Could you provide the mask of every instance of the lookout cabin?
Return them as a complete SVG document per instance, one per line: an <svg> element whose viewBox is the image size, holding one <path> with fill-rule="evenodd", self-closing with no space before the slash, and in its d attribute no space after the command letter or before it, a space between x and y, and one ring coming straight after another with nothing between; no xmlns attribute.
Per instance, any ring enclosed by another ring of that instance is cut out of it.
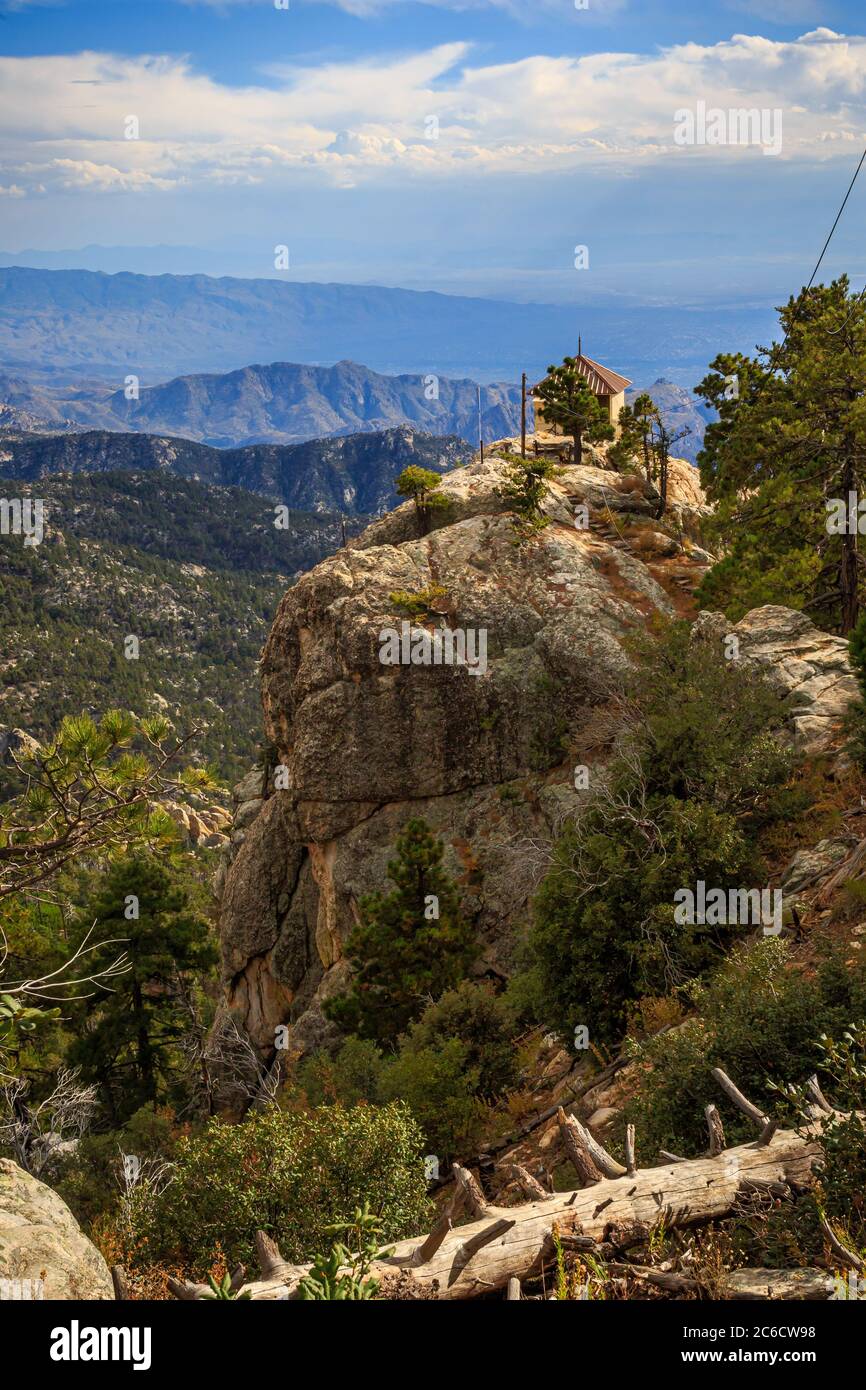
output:
<svg viewBox="0 0 866 1390"><path fill-rule="evenodd" d="M597 362L583 355L579 345L576 361L578 370L606 410L609 421L618 432L618 423L619 411L625 403L625 389L632 384L630 380ZM537 433L547 433L561 436L564 432L560 426L547 422L543 414L543 406L534 398L537 388L533 387L531 393L534 399L535 429Z"/></svg>

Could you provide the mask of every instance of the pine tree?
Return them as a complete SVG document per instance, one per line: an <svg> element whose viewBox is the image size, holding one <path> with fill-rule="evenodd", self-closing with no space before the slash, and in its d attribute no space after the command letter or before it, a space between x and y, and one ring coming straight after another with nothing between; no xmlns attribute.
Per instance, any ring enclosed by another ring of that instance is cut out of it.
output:
<svg viewBox="0 0 866 1390"><path fill-rule="evenodd" d="M447 506L448 499L439 489L441 478L438 473L415 465L409 465L399 475L395 483L397 494L413 500L421 534L425 534L429 528L434 510L438 510Z"/></svg>
<svg viewBox="0 0 866 1390"><path fill-rule="evenodd" d="M655 463L654 475L659 495L659 499L656 509L656 516L658 520L664 516L667 506L669 475L669 464L672 446L691 433L690 427L684 427L674 432L670 431L661 416L660 412L656 412L656 417L654 421L651 447Z"/></svg>
<svg viewBox="0 0 866 1390"><path fill-rule="evenodd" d="M624 405L619 412L617 442L609 449L608 458L615 468L623 468L635 458L642 458L647 483L652 483L654 478L653 425L659 418L658 409L647 392L636 397L632 405Z"/></svg>
<svg viewBox="0 0 866 1390"><path fill-rule="evenodd" d="M652 444L654 424L660 419L659 410L649 394L644 392L635 398L633 405L634 420L644 464L645 477L648 483L653 482L653 455Z"/></svg>
<svg viewBox="0 0 866 1390"><path fill-rule="evenodd" d="M164 1099L177 1061L176 1047L188 1024L184 1010L185 991L217 962L206 919L192 903L190 889L151 855L129 854L116 861L81 911L82 934L96 922L99 938L115 942L102 947L96 957L114 958L119 948L125 951L131 969L111 979L111 992L96 991L81 1002L84 1026L69 1054L70 1063L81 1066L85 1078L101 1083L105 1100L115 1120L124 1120L146 1102Z"/></svg>
<svg viewBox="0 0 866 1390"><path fill-rule="evenodd" d="M556 425L573 438L574 444L573 460L576 465L581 462L584 441L591 443L613 439L615 433L602 404L578 369L578 358L566 357L561 366L549 366L547 376L535 389L534 396L539 401L545 419Z"/></svg>
<svg viewBox="0 0 866 1390"><path fill-rule="evenodd" d="M396 857L388 864L387 875L394 887L388 894L373 893L360 901L360 921L347 941L346 954L355 971L349 991L325 1004L325 1014L347 1031L391 1046L428 1004L461 980L478 952L470 926L462 916L455 886L442 867L443 847L421 818L409 819L396 842Z"/></svg>
<svg viewBox="0 0 866 1390"><path fill-rule="evenodd" d="M725 555L705 581L699 598L707 606L722 606L734 620L753 605L778 602L807 611L821 626L847 634L856 624L862 598L864 564L855 505L866 482L866 301L851 295L845 275L831 284L805 289L779 311L784 338L752 359L739 354L721 354L695 391L718 412L719 421L709 426L699 460L703 485L716 508L714 527Z"/></svg>
<svg viewBox="0 0 866 1390"><path fill-rule="evenodd" d="M527 534L540 530L549 524L549 518L544 515L543 503L548 491L548 483L562 475L562 470L551 460L542 456L524 459L514 455L508 462L506 481L496 494L508 502L520 519L519 529Z"/></svg>

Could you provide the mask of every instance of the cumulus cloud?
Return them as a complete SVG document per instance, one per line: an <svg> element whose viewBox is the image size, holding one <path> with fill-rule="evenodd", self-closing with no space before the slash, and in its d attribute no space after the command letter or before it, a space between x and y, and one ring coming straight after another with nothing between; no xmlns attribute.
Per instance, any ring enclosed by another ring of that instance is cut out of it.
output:
<svg viewBox="0 0 866 1390"><path fill-rule="evenodd" d="M846 154L866 130L866 40L819 28L786 43L742 34L712 45L680 44L650 55L615 52L577 57L534 56L494 65L475 62L468 44L446 43L420 52L349 62L273 66L247 87L228 87L196 71L188 60L162 56L125 58L101 53L0 59L0 151L7 186L30 191L86 187L106 194L225 183L283 184L297 170L338 185L391 178L485 175L501 172L547 173L597 167L601 161L621 169L660 159L760 159L754 148L678 148L673 139L675 112L696 106L780 108L784 115L782 159L827 159ZM134 116L139 139L128 139Z"/></svg>

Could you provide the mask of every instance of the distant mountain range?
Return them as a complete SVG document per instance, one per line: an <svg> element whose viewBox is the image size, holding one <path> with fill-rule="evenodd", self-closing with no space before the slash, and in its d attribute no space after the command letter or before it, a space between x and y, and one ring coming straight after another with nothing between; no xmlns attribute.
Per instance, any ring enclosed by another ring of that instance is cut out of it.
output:
<svg viewBox="0 0 866 1390"><path fill-rule="evenodd" d="M143 387L189 373L234 371L254 362L363 362L376 371L519 382L521 371L539 377L551 362L575 351L579 332L586 352L639 382L664 373L684 383L694 381L720 349L750 351L770 335L774 319L771 306L712 307L526 304L383 287L191 275L108 273L77 269L49 270L18 265L0 269L0 366L9 372L70 382L90 373L119 387L129 373L141 374Z"/></svg>
<svg viewBox="0 0 866 1390"><path fill-rule="evenodd" d="M154 471L225 487L240 487L300 510L317 513L338 512L356 515L378 514L398 504L393 481L409 463L442 473L469 460L473 450L463 441L451 436L435 436L404 427L289 445L261 444L223 451L188 439L144 434L92 431L69 433L0 435L0 477L33 481L59 474Z"/></svg>
<svg viewBox="0 0 866 1390"><path fill-rule="evenodd" d="M457 436L475 445L478 437L478 387L474 381L432 377L384 375L347 360L328 368L288 363L250 366L231 373L190 375L140 390L139 399L128 400L123 390L108 391L98 383L76 388L36 385L25 379L0 375L0 435L15 431L87 429L175 436L223 449L265 443L291 443L361 432L377 432L406 423L426 433ZM686 424L692 432L678 447L692 462L702 443L707 416L691 393L662 377L648 388L673 431ZM520 387L503 384L481 386L481 426L485 442L518 434L520 429ZM532 405L528 402L528 428L532 428ZM627 394L631 401L641 388L634 387Z"/></svg>
<svg viewBox="0 0 866 1390"><path fill-rule="evenodd" d="M478 385L470 380L434 376L385 376L353 362L342 361L329 368L289 363L249 366L230 373L189 375L140 390L138 399L128 400L123 389L107 392L101 385L74 389L33 385L29 381L0 375L0 400L7 402L9 411L29 412L65 427L70 420L85 428L177 435L221 448L266 442L287 443L361 431L380 431L406 422L432 434L453 435L476 442L479 434ZM481 425L485 442L520 432L521 387L495 384L481 387ZM0 430L4 425L0 406Z"/></svg>

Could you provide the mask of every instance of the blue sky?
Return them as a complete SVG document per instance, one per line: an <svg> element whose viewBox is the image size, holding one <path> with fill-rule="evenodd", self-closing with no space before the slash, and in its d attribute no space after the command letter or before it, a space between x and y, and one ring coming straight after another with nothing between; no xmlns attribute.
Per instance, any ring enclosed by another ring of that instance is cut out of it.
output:
<svg viewBox="0 0 866 1390"><path fill-rule="evenodd" d="M89 0L0 0L0 12L9 20L0 45L4 54L73 53L88 48L122 53L163 52L194 55L198 66L229 86L259 79L262 63L272 56L292 59L350 58L402 49L411 50L457 40L471 41L490 63L514 61L533 51L554 55L589 54L620 46L619 37L628 34L628 45L640 53L682 42L685 37L702 44L729 38L736 30L790 39L822 23L844 32L856 32L859 6L849 0L830 5L808 0L731 0L727 3L702 4L692 0L598 0L579 12L571 0L488 0L423 3L413 0L290 0L288 12L276 14L273 0Z"/></svg>
<svg viewBox="0 0 866 1390"><path fill-rule="evenodd" d="M809 0L730 0L701 5L673 0L593 0L581 11L569 0L291 0L287 11L268 0L0 0L0 247L59 253L94 244L126 250L89 254L110 268L188 270L392 284L547 301L698 304L776 300L807 276L866 138L866 18L860 5ZM675 115L700 104L782 112L780 148L676 146ZM866 175L846 214L828 266L865 280ZM277 245L289 246L289 268L273 265ZM574 267L577 246L587 246L587 269ZM138 139L126 138L129 116L138 122Z"/></svg>

